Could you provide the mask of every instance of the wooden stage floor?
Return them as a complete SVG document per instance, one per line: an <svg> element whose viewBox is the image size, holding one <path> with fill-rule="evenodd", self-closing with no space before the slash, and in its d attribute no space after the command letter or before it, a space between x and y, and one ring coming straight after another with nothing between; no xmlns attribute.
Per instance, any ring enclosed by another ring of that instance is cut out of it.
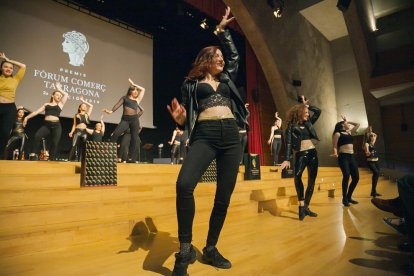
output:
<svg viewBox="0 0 414 276"><path fill-rule="evenodd" d="M347 208L341 205L341 190L336 190L336 197L332 198L316 193L311 204L311 209L319 214L317 218L306 217L304 221L297 220L297 205L291 205L278 216L273 215L269 212L258 213L255 204L248 207L239 205L229 207L228 215L218 245L220 252L232 262L233 266L230 270L221 270L202 263L200 252L204 245L208 228L208 218L213 199L212 194L208 199L211 206L206 212L197 212L194 224L193 244L199 250L198 261L189 267L189 275L358 275L404 275L404 266L408 261L409 255L398 251L397 245L405 239L382 222L382 218L393 215L378 210L371 204L369 194L371 186L364 182L371 180L367 175L356 189L354 198L361 203ZM8 255L6 251L2 252L0 263L0 275L170 275L174 264L174 254L178 249L178 243L174 210L166 216L153 216L149 209L140 220L135 221L134 229L136 236L129 238L127 234L98 241L42 251ZM383 198L391 198L397 196L396 184L382 178L378 185L378 191L383 194ZM3 230L0 243L5 243L6 235ZM2 215L12 207L2 207ZM1 221L1 226L6 228L7 222ZM200 200L196 194L196 207ZM102 233L106 231L103 225ZM43 243L48 244L48 238Z"/></svg>

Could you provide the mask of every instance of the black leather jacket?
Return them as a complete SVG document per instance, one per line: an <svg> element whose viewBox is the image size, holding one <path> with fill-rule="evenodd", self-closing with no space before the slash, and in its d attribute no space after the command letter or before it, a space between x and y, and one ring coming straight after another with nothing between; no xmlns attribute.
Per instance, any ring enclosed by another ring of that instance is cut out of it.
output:
<svg viewBox="0 0 414 276"><path fill-rule="evenodd" d="M286 160L290 160L293 150L300 151L301 143L302 139L300 130L298 125L295 125L290 121L286 130L285 138L286 144ZM313 106L309 106L308 109L313 112L312 116L306 121L302 124L309 130L311 138L319 141L319 139L313 126L313 125L318 119L322 111L318 108Z"/></svg>
<svg viewBox="0 0 414 276"><path fill-rule="evenodd" d="M248 124L247 120L248 112L234 82L237 76L239 61L239 55L230 34L229 30L225 30L217 35L219 39L225 62L225 66L219 78L220 82L224 82L227 83L231 91L231 109L239 127L247 129L248 128ZM191 144L193 135L195 130L198 117L198 106L196 94L198 82L198 80L185 80L181 88L182 98L182 104L186 109L186 121L185 129L187 129L189 134L189 141Z"/></svg>

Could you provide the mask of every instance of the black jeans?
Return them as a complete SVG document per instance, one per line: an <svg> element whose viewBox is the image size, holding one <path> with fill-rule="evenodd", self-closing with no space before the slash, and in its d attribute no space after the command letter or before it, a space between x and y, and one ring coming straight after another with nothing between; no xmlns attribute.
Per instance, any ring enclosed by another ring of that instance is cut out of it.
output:
<svg viewBox="0 0 414 276"><path fill-rule="evenodd" d="M277 165L279 163L278 160L278 156L281 149L282 141L280 138L274 138L272 144L272 155L273 165Z"/></svg>
<svg viewBox="0 0 414 276"><path fill-rule="evenodd" d="M359 180L359 176L358 165L355 159L353 154L343 153L339 153L338 159L338 163L341 169L343 175L342 184L342 190L343 198L346 199L351 199L354 191L357 185ZM350 176L352 177L352 179L351 183L348 189L348 185Z"/></svg>
<svg viewBox="0 0 414 276"><path fill-rule="evenodd" d="M240 133L239 131L240 142L241 146L240 155L240 164L244 164L244 155L248 140L248 137L247 132L244 132Z"/></svg>
<svg viewBox="0 0 414 276"><path fill-rule="evenodd" d="M62 129L61 125L59 121L55 122L48 121L44 121L44 125L36 132L35 137L34 144L34 148L33 152L39 155L42 139L43 138L45 138L51 135L51 140L50 158L51 160L55 160L57 151L58 151L58 145L61 137Z"/></svg>
<svg viewBox="0 0 414 276"><path fill-rule="evenodd" d="M81 143L85 142L87 139L87 133L85 129L82 129L76 128L72 139L72 146L70 151L69 154L68 160L70 161L74 160L79 161L80 159L81 151L81 147L82 149Z"/></svg>
<svg viewBox="0 0 414 276"><path fill-rule="evenodd" d="M111 138L111 142L117 142L118 138L126 131L130 128L131 138L132 138L130 143L131 147L130 149L131 155L131 162L135 162L137 159L136 148L138 141L138 132L140 128L140 124L138 115L123 115L121 121L112 134Z"/></svg>
<svg viewBox="0 0 414 276"><path fill-rule="evenodd" d="M369 169L371 170L373 174L372 177L372 186L371 193L376 193L377 182L378 182L380 171L379 162L377 161L367 161Z"/></svg>
<svg viewBox="0 0 414 276"><path fill-rule="evenodd" d="M179 240L182 243L190 243L192 239L192 228L195 211L195 204L193 192L198 182L212 160L216 159L217 165L217 185L214 203L214 207L211 214L209 225L209 230L207 240L207 245L216 245L226 216L231 196L235 186L238 172L240 153L240 145L238 129L235 119L224 119L222 120L215 120L198 122L196 128L191 146L179 174L176 185L176 190L177 196L176 203L178 224Z"/></svg>
<svg viewBox="0 0 414 276"><path fill-rule="evenodd" d="M15 103L0 103L0 159L3 159L3 155L5 148L7 142L14 124L16 120L17 116L17 111Z"/></svg>
<svg viewBox="0 0 414 276"><path fill-rule="evenodd" d="M295 153L295 174L294 176L295 186L299 202L305 200L305 204L307 207L310 203L311 198L313 194L316 179L318 171L318 160L317 153L316 149L309 149L311 150L300 151ZM304 195L304 186L302 180L302 176L303 172L306 167L308 172L308 183L306 191L306 195Z"/></svg>

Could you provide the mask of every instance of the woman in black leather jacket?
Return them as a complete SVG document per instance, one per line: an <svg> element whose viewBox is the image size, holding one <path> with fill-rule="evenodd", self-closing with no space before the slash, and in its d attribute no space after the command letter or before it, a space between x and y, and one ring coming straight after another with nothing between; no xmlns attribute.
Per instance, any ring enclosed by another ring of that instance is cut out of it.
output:
<svg viewBox="0 0 414 276"><path fill-rule="evenodd" d="M300 104L293 106L288 113L288 124L285 135L286 147L286 160L281 164L281 169L288 168L290 167L290 160L293 152L295 156L294 178L299 204L299 219L303 220L305 216L317 217L317 214L308 209L313 192L318 169L318 161L317 152L311 139L319 140L313 125L317 121L322 111L316 107L308 105L308 101L303 95L299 99ZM308 185L304 196L304 186L302 180L303 171L307 167L308 173ZM312 116L309 115L309 110L313 112Z"/></svg>
<svg viewBox="0 0 414 276"><path fill-rule="evenodd" d="M182 86L182 105L175 98L167 108L177 125L188 128L190 148L179 174L176 185L177 200L176 198L180 252L176 254L176 258L173 275L187 275L187 266L196 260L196 253L191 244L192 238L192 227L195 211L195 205L193 192L200 178L214 158L217 162L217 187L213 210L210 218L209 229L206 246L203 250L203 261L219 268L231 268L231 263L218 252L216 245L226 216L227 210L237 177L240 158L240 147L238 125L247 125L246 117L247 111L234 83L237 73L239 56L229 32L225 27L233 18L229 18L230 8L227 8L225 13L215 32L221 44L221 49L215 46L206 47L200 51L187 77Z"/></svg>

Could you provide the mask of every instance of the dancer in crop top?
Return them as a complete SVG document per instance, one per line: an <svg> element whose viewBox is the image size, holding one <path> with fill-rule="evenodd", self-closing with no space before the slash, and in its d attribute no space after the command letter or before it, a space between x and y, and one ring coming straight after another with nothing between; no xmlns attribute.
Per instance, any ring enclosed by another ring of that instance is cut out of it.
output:
<svg viewBox="0 0 414 276"><path fill-rule="evenodd" d="M294 176L295 186L299 203L299 213L298 211L299 220L303 220L306 216L315 217L318 215L309 209L310 201L313 194L315 182L318 170L318 158L316 149L312 140L319 140L313 125L318 119L321 113L320 109L314 106L309 106L309 101L303 95L298 98L299 103L292 107L289 111L287 116L288 124L286 131L285 144L286 142L286 159L281 165L280 169L289 168L290 166L290 159L293 152L295 156ZM302 180L302 175L305 168L307 168L308 174L308 183L306 193L304 193L304 186ZM313 112L312 116L310 116L309 111Z"/></svg>
<svg viewBox="0 0 414 276"><path fill-rule="evenodd" d="M45 112L44 123L42 127L36 132L34 141L33 150L30 156L35 156L36 160L40 150L42 139L47 137L47 136L51 135L51 140L50 159L55 161L58 150L58 145L60 140L62 129L59 119L60 114L68 98L68 93L62 90L62 85L57 81L55 85L57 90L53 92L49 103L46 103L41 107L24 118L23 126L26 126L28 120L35 116L44 111Z"/></svg>
<svg viewBox="0 0 414 276"><path fill-rule="evenodd" d="M90 135L89 139L90 141L101 142L103 141L103 139L105 132L105 124L103 120L103 116L105 115L101 115L100 122L96 123L94 129L86 129L87 133Z"/></svg>
<svg viewBox="0 0 414 276"><path fill-rule="evenodd" d="M283 132L281 128L282 124L282 119L278 116L278 112L276 112L275 115L275 120L274 124L271 128L270 137L267 144L271 145L271 150L272 156L273 166L275 166L280 163L278 161L278 156L281 148L282 140L282 136Z"/></svg>
<svg viewBox="0 0 414 276"><path fill-rule="evenodd" d="M138 135L140 127L139 117L143 114L143 108L139 105L144 96L146 89L136 84L130 79L129 80L131 85L128 90L126 96L123 96L114 106L112 110L104 109L102 111L108 114L111 114L116 111L119 107L123 106L123 113L121 121L114 131L111 136L111 142L117 142L118 138L129 128L131 133L131 153L136 153L136 147L138 140ZM137 159L137 154L131 154L131 162L135 163Z"/></svg>
<svg viewBox="0 0 414 276"><path fill-rule="evenodd" d="M367 159L367 163L369 168L372 172L373 173L372 177L372 181L371 196L374 197L381 196L381 194L377 193L376 187L377 187L378 180L380 173L379 161L379 157L375 147L375 143L377 138L377 135L371 130L371 131L367 136L366 141L364 145L364 151Z"/></svg>
<svg viewBox="0 0 414 276"><path fill-rule="evenodd" d="M3 60L0 65L0 135L0 159L4 158L3 157L3 153L14 123L16 120L17 109L15 104L16 90L19 84L23 78L25 74L26 69L26 65L17 61L11 60L6 57L5 53L0 52L0 59L4 59ZM19 67L18 71L15 69ZM12 74L17 71L15 75Z"/></svg>
<svg viewBox="0 0 414 276"><path fill-rule="evenodd" d="M215 46L206 47L199 52L187 77L182 86L182 105L175 98L167 107L177 125L188 128L190 147L179 174L176 185L177 197L176 201L180 247L180 252L175 255L176 257L173 275L187 275L187 267L196 260L196 252L191 244L192 238L192 228L195 211L195 203L193 193L198 181L214 158L217 163L217 186L214 203L214 207L211 214L206 245L203 250L203 261L216 267L227 269L231 267L230 261L223 257L216 248L220 232L223 226L230 200L236 181L240 158L240 145L238 129L238 125L247 125L246 117L247 111L234 82L237 75L239 56L231 37L230 32L223 28L234 18L229 18L231 8L227 8L225 13L215 32L221 44L221 49Z"/></svg>
<svg viewBox="0 0 414 276"><path fill-rule="evenodd" d="M356 132L360 124L347 121L345 116L342 116L343 121L338 122L335 126L332 138L333 148L332 156L337 157L338 159L338 163L341 169L343 175L342 184L342 193L343 197L342 201L343 205L347 207L350 206L350 203L357 204L358 202L352 199L352 195L357 185L359 180L359 176L358 165L354 157L353 140L353 136ZM348 186L350 175L352 178L352 180L348 188Z"/></svg>
<svg viewBox="0 0 414 276"><path fill-rule="evenodd" d="M30 112L20 105L17 109L17 118L13 127L11 135L7 143L5 153L5 159L13 159L10 157L12 157L14 149L18 149L19 151L18 159L19 161L22 157L23 152L26 140L27 140L27 136L25 132L25 129L23 125L23 119L26 112Z"/></svg>
<svg viewBox="0 0 414 276"><path fill-rule="evenodd" d="M93 105L84 100L81 95L80 99L82 103L78 106L78 113L74 116L73 120L73 124L70 134L69 132L69 137L72 138L72 146L69 154L68 161L76 160L80 161L79 160L80 156L81 146L80 148L81 141L86 141L87 137L87 133L86 129L90 123L89 119L93 109Z"/></svg>

